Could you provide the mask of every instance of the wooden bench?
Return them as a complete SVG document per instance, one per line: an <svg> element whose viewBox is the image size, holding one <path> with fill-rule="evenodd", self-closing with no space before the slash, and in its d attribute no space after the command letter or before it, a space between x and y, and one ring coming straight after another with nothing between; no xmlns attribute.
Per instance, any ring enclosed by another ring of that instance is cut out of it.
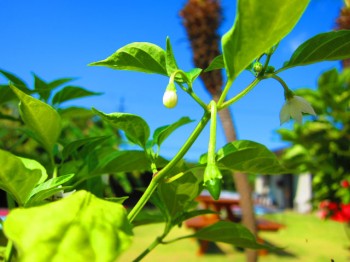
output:
<svg viewBox="0 0 350 262"><path fill-rule="evenodd" d="M185 225L189 228L193 229L197 231L205 227L220 221L219 215L215 214L211 214L209 215L204 215L195 217L185 221ZM275 232L285 227L285 225L272 221L266 219L262 219L260 218L258 219L257 220L257 230L260 231L264 231ZM209 241L203 240L199 240L200 245L199 249L197 253L198 255L202 255L206 253L207 249L208 249ZM266 250L259 250L259 255L265 255L269 252ZM263 244L264 240L258 237L257 236L257 241Z"/></svg>

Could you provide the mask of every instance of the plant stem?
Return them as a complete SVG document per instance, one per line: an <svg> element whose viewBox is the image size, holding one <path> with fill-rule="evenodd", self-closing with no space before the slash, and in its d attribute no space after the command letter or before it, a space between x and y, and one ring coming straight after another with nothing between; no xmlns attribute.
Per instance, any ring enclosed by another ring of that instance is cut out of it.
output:
<svg viewBox="0 0 350 262"><path fill-rule="evenodd" d="M253 82L250 84L243 90L238 94L232 98L227 101L220 104L218 102L218 110L221 110L229 106L242 98L254 88L262 79L263 78L256 77ZM221 99L222 95L220 98Z"/></svg>
<svg viewBox="0 0 350 262"><path fill-rule="evenodd" d="M5 250L4 259L5 262L9 262L12 260L13 250L14 252L13 248L13 244L12 240L8 240L7 245Z"/></svg>
<svg viewBox="0 0 350 262"><path fill-rule="evenodd" d="M217 122L216 124L217 112L217 106L215 101L213 99L210 103L211 116L210 131L210 135L208 149L208 158L207 163L210 164L215 164L215 160L216 140L216 130Z"/></svg>
<svg viewBox="0 0 350 262"><path fill-rule="evenodd" d="M168 171L172 169L183 157L187 152L198 137L208 122L210 118L210 114L207 112L205 112L202 118L190 136L174 157L164 168L154 175L152 180L142 196L133 208L128 215L128 219L131 223L147 202L159 184L164 178L167 175Z"/></svg>
<svg viewBox="0 0 350 262"><path fill-rule="evenodd" d="M233 80L229 79L226 83L226 84L217 103L217 108L221 108L221 106L224 102L224 101L226 98L228 92L231 86L232 86Z"/></svg>

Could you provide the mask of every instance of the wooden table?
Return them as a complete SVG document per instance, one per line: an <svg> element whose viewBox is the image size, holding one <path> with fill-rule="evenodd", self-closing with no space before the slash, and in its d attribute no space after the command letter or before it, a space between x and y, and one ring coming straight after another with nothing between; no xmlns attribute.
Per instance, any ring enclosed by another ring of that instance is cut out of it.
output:
<svg viewBox="0 0 350 262"><path fill-rule="evenodd" d="M201 195L196 198L196 199L205 209L209 209L213 210L218 213L222 216L222 211L224 211L226 215L226 217L222 217L223 219L227 219L231 221L238 222L241 220L241 217L236 215L233 211L235 208L239 208L240 203L239 198L221 197L217 200L214 200L211 196L207 195Z"/></svg>

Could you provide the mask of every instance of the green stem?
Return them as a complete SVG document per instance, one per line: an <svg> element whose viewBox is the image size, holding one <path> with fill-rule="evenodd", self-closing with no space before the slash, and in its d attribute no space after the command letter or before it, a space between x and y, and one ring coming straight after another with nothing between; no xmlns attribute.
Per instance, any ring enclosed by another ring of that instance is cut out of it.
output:
<svg viewBox="0 0 350 262"><path fill-rule="evenodd" d="M274 74L268 75L264 76L264 79L271 78L272 78L278 81L282 86L284 90L284 94L286 99L291 98L295 95L294 94L289 88L282 78Z"/></svg>
<svg viewBox="0 0 350 262"><path fill-rule="evenodd" d="M4 256L4 261L6 262L10 262L12 259L13 254L14 250L13 248L13 244L12 240L8 240Z"/></svg>
<svg viewBox="0 0 350 262"><path fill-rule="evenodd" d="M159 184L164 178L167 175L168 171L172 169L183 157L187 152L198 137L208 122L210 118L210 114L206 111L201 120L196 127L190 136L174 157L164 168L154 175L152 180L142 196L133 208L128 215L129 222L132 222L143 207L147 202Z"/></svg>
<svg viewBox="0 0 350 262"><path fill-rule="evenodd" d="M261 78L255 78L254 81L238 94L234 97L223 103L219 105L219 102L218 105L218 110L221 110L229 106L245 96L248 93L263 79Z"/></svg>
<svg viewBox="0 0 350 262"><path fill-rule="evenodd" d="M207 163L210 164L215 164L215 160L216 140L216 132L217 120L216 122L217 116L217 106L215 101L213 99L210 103L211 116L210 131L210 135L208 149L208 159Z"/></svg>
<svg viewBox="0 0 350 262"><path fill-rule="evenodd" d="M193 92L192 88L186 88L180 83L177 84L181 87L182 91L183 90L191 96L204 110L207 110L207 105Z"/></svg>
<svg viewBox="0 0 350 262"><path fill-rule="evenodd" d="M225 100L228 92L232 85L233 82L233 78L231 81L231 79L227 81L222 93L217 103L217 108L221 108L223 103L224 103Z"/></svg>

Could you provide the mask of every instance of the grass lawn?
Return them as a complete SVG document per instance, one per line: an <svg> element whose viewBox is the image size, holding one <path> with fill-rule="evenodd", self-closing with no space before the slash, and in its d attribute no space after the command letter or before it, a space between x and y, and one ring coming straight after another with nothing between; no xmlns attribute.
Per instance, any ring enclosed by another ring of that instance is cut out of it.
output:
<svg viewBox="0 0 350 262"><path fill-rule="evenodd" d="M286 228L276 232L263 232L259 235L269 243L285 249L277 253L271 253L260 257L259 261L273 262L282 261L328 262L333 261L337 262L350 261L350 241L347 237L344 228L344 224L332 221L325 221L321 220L312 214L304 215L291 212L282 213L265 216L267 218L285 224ZM236 262L245 261L244 253L227 244L218 244L218 249L214 252L201 256L197 256L198 245L195 239L185 239L168 245L161 245L157 247L149 254L145 257L143 261L156 262L174 262L183 261L187 262L196 261L204 262L208 261L212 262L217 261L234 261ZM139 255L153 240L157 236L161 234L163 224L154 224L135 228L135 238L131 247L122 255L118 261L131 261ZM184 227L173 229L167 240L191 233L192 231Z"/></svg>

